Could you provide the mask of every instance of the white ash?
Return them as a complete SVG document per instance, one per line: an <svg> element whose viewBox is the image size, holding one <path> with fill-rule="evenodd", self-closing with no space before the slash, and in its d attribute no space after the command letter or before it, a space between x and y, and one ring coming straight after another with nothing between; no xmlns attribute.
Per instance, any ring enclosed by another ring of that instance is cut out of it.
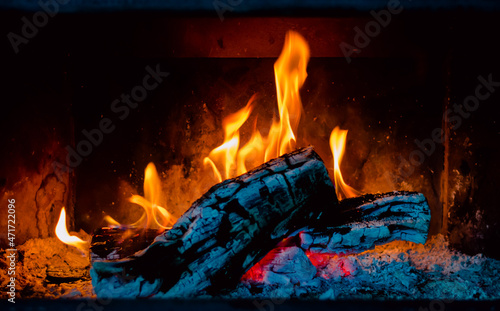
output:
<svg viewBox="0 0 500 311"><path fill-rule="evenodd" d="M264 282L270 284L286 284L290 283L295 285L312 280L318 271L307 257L303 250L297 247L289 247L285 251L280 253L268 264L264 266Z"/></svg>
<svg viewBox="0 0 500 311"><path fill-rule="evenodd" d="M276 298L349 299L432 299L455 300L484 299L500 299L500 261L479 255L470 256L451 250L442 235L431 238L425 245L408 242L395 241L358 254L339 256L330 254L326 261L316 267L318 273L311 279L308 275L301 280L291 281L290 271L280 272L273 268L273 264L265 266L263 274L273 273L271 277L265 278L261 281L244 281L234 291L223 297L230 298ZM285 250L280 258L291 257L292 262L303 255L293 247ZM283 282L284 277L289 278L290 282ZM294 276L301 275L294 272Z"/></svg>
<svg viewBox="0 0 500 311"><path fill-rule="evenodd" d="M105 299L117 297L142 297L140 298L148 297L151 293L155 293L161 284L158 280L152 283L147 281L141 276L131 279L123 278L116 276L111 276L113 277L103 279L99 281L98 286L94 283L93 288L97 296L101 299ZM91 268L90 273L93 281L97 280L100 277L94 273L96 272Z"/></svg>
<svg viewBox="0 0 500 311"><path fill-rule="evenodd" d="M500 299L500 261L485 257L481 255L470 256L451 250L442 236L432 237L425 245L395 241L356 255L343 255L327 254L325 260L313 266L309 258L313 259L313 255L307 254L299 247L288 247L263 266L263 280L243 280L235 290L219 298L245 299L268 298L286 299L293 298L302 298L326 300L347 299L431 299L454 300L483 299ZM81 256L77 250L63 244L55 238L31 240L18 248L23 254L24 258L18 264L17 294L19 298L95 298L90 279L86 277L74 282L55 284L46 282L47 272L55 263L66 264L74 268L88 266L88 259ZM6 269L0 269L0 285L5 287L7 280ZM6 266L5 256L0 257L0 266ZM206 294L200 293L200 298L210 298ZM159 285L147 283L146 287Z"/></svg>

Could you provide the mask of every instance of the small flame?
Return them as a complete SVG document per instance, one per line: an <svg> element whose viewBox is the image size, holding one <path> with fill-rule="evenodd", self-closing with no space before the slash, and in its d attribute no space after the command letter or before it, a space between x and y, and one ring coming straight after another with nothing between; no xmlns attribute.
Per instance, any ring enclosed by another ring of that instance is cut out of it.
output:
<svg viewBox="0 0 500 311"><path fill-rule="evenodd" d="M144 208L144 212L140 219L131 225L131 226L139 228L162 229L169 229L171 225L173 225L177 219L164 208L159 205L163 200L163 193L161 187L161 182L155 166L152 162L147 165L145 170L144 185L144 197L139 195L132 195L129 199L129 201L138 205ZM105 216L105 220L112 225L119 225L121 224L109 216Z"/></svg>
<svg viewBox="0 0 500 311"><path fill-rule="evenodd" d="M302 36L296 32L288 31L282 53L274 65L277 94L277 100L279 115L279 121L273 121L267 137L263 137L259 131L255 130L247 143L240 149L240 142L239 129L248 119L252 110L252 104L255 99L255 95L251 98L246 107L224 119L223 124L225 135L224 143L211 151L208 157L204 158L204 164L211 167L217 180L221 182L223 178L227 179L247 172L248 162L253 168L271 159L291 151L295 148L296 138L295 134L301 117L302 107L299 91L307 76L306 68L310 55L308 44ZM218 167L224 167L222 175Z"/></svg>
<svg viewBox="0 0 500 311"><path fill-rule="evenodd" d="M57 224L55 230L56 235L59 240L68 245L75 247L81 251L85 254L88 252L88 242L84 241L77 237L69 235L66 225L66 214L64 206L61 210L60 216Z"/></svg>
<svg viewBox="0 0 500 311"><path fill-rule="evenodd" d="M128 199L131 202L137 204L144 208L145 212L139 220L131 226L137 227L141 227L155 229L168 229L167 225L173 225L176 219L164 208L158 205L162 199L161 181L157 172L155 165L151 162L147 166L145 170L144 185L144 197L138 195L134 195Z"/></svg>
<svg viewBox="0 0 500 311"><path fill-rule="evenodd" d="M115 220L110 216L108 215L109 216L105 216L104 219L110 226L120 226L121 224Z"/></svg>
<svg viewBox="0 0 500 311"><path fill-rule="evenodd" d="M337 125L332 132L330 138L330 146L333 154L334 168L334 179L337 197L340 200L347 198L355 197L361 195L362 193L354 189L345 183L342 176L340 168L340 164L345 150L346 138L348 131L346 130L341 130Z"/></svg>
<svg viewBox="0 0 500 311"><path fill-rule="evenodd" d="M204 159L204 165L210 164L218 181L221 182L222 178L221 174L217 168L215 162L220 162L224 163L224 178L226 179L231 178L236 167L236 161L240 140L239 129L247 120L253 108L252 103L255 98L255 94L249 101L246 106L237 112L227 117L223 121L223 126L225 134L225 138L223 144L214 149L210 152L209 156Z"/></svg>

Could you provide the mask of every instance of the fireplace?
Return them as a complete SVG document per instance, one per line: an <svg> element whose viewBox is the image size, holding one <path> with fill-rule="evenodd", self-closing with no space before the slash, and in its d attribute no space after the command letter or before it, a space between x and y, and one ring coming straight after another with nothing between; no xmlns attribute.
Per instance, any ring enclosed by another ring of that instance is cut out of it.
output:
<svg viewBox="0 0 500 311"><path fill-rule="evenodd" d="M221 181L234 178L245 171L226 172L212 151L224 143L226 118L251 106L251 112L238 130L241 148L252 139L256 128L264 139L271 135L273 122L281 119L274 67L290 30L300 35L308 45L307 77L300 88L302 111L290 152L312 144L338 191L331 140L333 128L348 130L340 166L344 182L356 191L349 195L336 193L338 198L397 191L411 191L394 194L400 201L418 195L424 197L430 214L425 246L410 238L381 244L351 255L350 251L317 253L308 244L308 232L295 232L279 243L243 275L230 276L239 279L233 290L223 294L208 292L202 295L227 299L276 299L257 303L256 308L274 308L282 298L323 300L362 299L427 299L431 302L417 302L423 307L457 306L448 300L499 299L495 283L499 254L495 244L500 235L495 197L499 132L495 104L498 99L498 49L491 41L489 30L498 28L497 7L487 3L470 4L463 8L451 3L436 9L413 3L388 2L371 7L351 5L298 6L284 12L272 7L254 7L247 4L226 4L215 1L215 8L165 7L158 11L78 12L86 9L68 5L27 41L13 41L11 33L25 36L22 27L35 13L28 10L2 11L10 55L6 70L5 95L9 104L2 123L3 161L1 176L4 202L14 199L13 207L2 212L6 233L9 210L15 210L15 241L18 271L16 293L22 298L93 298L100 308L104 298L130 298L126 293L96 294L98 286L90 281L88 243L93 233L95 242L128 243L131 248L119 253L97 253L102 261L122 259L148 247L156 236L166 233L193 203ZM166 214L153 210L163 220L145 233L129 232L125 225L143 225L143 204L157 205L152 199L156 190L161 191ZM80 237L82 256L77 248L64 245L54 236L64 206L68 235ZM9 249L10 235L2 233L2 249ZM456 283L463 278L468 287L481 286L468 292ZM161 184L144 182L148 174ZM369 199L378 207L383 196ZM30 269L40 274L25 277ZM282 155L278 153L255 166ZM5 287L10 283L5 268ZM248 160L246 169L255 168Z"/></svg>

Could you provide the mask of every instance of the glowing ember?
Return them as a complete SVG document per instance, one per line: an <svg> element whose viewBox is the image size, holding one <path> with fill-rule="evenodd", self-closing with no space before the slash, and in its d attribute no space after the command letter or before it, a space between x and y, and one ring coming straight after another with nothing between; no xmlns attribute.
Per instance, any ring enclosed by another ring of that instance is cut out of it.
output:
<svg viewBox="0 0 500 311"><path fill-rule="evenodd" d="M177 219L164 208L160 206L160 202L164 202L163 197L163 193L161 187L161 181L159 177L155 166L153 163L149 163L145 169L144 188L144 197L138 195L134 195L128 199L131 202L137 204L144 208L144 212L140 219L130 226L141 228L160 229L170 229L167 226L174 224ZM112 225L120 225L118 222L109 216L105 216L105 220Z"/></svg>
<svg viewBox="0 0 500 311"><path fill-rule="evenodd" d="M337 196L339 200L347 198L355 197L363 194L362 193L354 189L345 183L342 176L340 169L340 165L345 149L347 130L342 130L341 131L339 127L335 127L331 134L330 139L330 146L333 154L334 162L334 180L336 191Z"/></svg>
<svg viewBox="0 0 500 311"><path fill-rule="evenodd" d="M226 118L223 122L225 137L223 144L211 151L208 157L204 158L204 164L211 167L217 180L221 182L223 178L218 167L223 167L225 179L245 173L249 163L254 167L283 154L292 151L295 147L296 139L295 135L300 119L302 107L299 91L307 76L306 69L310 54L308 44L301 35L290 30L286 37L284 47L280 56L274 65L279 115L279 121L274 121L267 137L263 137L256 129L249 141L240 149L239 129L247 120L252 110L251 106L256 96L252 97L246 107Z"/></svg>
<svg viewBox="0 0 500 311"><path fill-rule="evenodd" d="M332 253L324 253L312 252L308 250L307 252L306 250L306 255L314 266L318 268L323 268L327 266L330 260L330 259L339 257L338 256L338 254Z"/></svg>
<svg viewBox="0 0 500 311"><path fill-rule="evenodd" d="M75 247L80 250L85 254L88 252L88 242L84 241L77 237L69 235L66 225L66 214L64 206L61 210L60 216L57 224L55 230L56 235L59 240L68 245Z"/></svg>

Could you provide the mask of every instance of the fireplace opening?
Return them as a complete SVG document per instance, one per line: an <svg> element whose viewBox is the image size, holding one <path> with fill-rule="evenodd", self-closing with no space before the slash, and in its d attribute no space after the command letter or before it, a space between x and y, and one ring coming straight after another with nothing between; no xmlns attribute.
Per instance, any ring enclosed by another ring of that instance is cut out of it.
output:
<svg viewBox="0 0 500 311"><path fill-rule="evenodd" d="M365 33L377 20L372 14L344 11L345 16L278 17L255 13L227 18L192 16L175 17L160 13L80 14L58 16L54 26L28 44L7 68L12 80L7 83L7 99L12 102L2 123L3 143L6 147L1 176L4 201L15 199L4 218L15 208L18 279L15 288L20 298L60 298L215 297L233 299L278 298L337 299L405 299L478 300L497 299L498 215L495 198L498 146L497 83L500 66L495 46L477 49L492 40L484 30L497 28L496 13L450 11L396 13L375 37ZM294 45L283 76L277 77L274 65L294 33L306 43L309 55ZM340 192L332 143L343 151L342 161L336 162L349 191ZM241 150L254 139L256 144L248 153L245 169L239 169ZM9 235L2 233L4 266L9 267ZM290 112L293 139L286 141L288 125L284 114ZM278 103L298 100L301 106L284 108ZM91 16L95 23L83 29L79 25ZM216 248L226 246L235 254L217 253ZM213 237L207 241L193 233L197 230ZM1 282L10 283L7 267ZM231 149L237 135L240 151ZM229 156L235 163L222 162L220 158ZM275 134L283 140L274 143L271 138ZM287 87L303 84L295 92ZM267 146L276 151L265 156ZM227 261L222 267L214 258ZM335 133L345 137L331 140Z"/></svg>

